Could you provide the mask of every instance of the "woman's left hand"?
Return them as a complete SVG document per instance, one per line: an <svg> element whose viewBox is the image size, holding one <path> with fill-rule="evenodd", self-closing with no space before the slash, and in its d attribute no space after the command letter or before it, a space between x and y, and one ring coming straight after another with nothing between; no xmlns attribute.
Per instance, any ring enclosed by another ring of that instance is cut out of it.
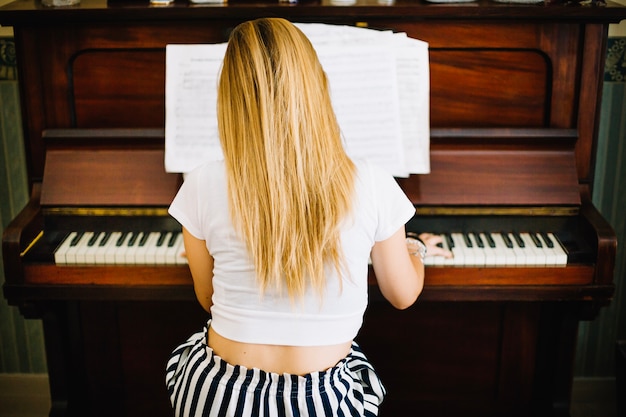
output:
<svg viewBox="0 0 626 417"><path fill-rule="evenodd" d="M427 249L426 257L435 256L442 256L446 258L453 258L453 253L439 245L443 242L442 236L430 233L422 233L418 235L420 240L424 243Z"/></svg>

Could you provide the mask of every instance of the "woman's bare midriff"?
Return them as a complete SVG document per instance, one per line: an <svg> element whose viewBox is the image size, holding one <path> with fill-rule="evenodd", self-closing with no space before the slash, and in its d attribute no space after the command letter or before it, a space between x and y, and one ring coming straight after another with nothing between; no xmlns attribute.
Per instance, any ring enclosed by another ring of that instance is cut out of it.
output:
<svg viewBox="0 0 626 417"><path fill-rule="evenodd" d="M242 343L225 338L209 327L208 344L213 350L215 354L232 365L240 365L249 369L256 368L269 372L281 374L286 373L297 375L302 375L331 368L348 355L351 347L351 342L336 345L324 346L286 346Z"/></svg>

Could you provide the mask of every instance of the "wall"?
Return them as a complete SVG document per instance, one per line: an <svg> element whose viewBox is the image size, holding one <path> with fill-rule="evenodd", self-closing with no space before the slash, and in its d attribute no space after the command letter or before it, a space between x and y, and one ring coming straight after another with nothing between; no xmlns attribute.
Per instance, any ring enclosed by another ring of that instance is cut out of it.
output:
<svg viewBox="0 0 626 417"><path fill-rule="evenodd" d="M613 227L618 237L618 248L614 280L616 287L614 298L609 307L602 309L597 319L592 322L580 323L577 351L576 374L583 376L603 376L614 375L615 360L614 353L616 340L626 340L626 261L626 218L624 214L626 207L626 146L626 134L626 31L623 24L613 30L608 43L600 125L593 196L593 202Z"/></svg>
<svg viewBox="0 0 626 417"><path fill-rule="evenodd" d="M15 48L12 38L0 37L0 230L4 230L9 221L21 210L28 198L27 183L19 104L19 96L15 58ZM0 373L46 373L46 365L41 322L37 320L24 320L15 307L8 306L6 300L1 296L0 305ZM4 283L4 273L0 267L0 282ZM0 253L0 265L2 260Z"/></svg>

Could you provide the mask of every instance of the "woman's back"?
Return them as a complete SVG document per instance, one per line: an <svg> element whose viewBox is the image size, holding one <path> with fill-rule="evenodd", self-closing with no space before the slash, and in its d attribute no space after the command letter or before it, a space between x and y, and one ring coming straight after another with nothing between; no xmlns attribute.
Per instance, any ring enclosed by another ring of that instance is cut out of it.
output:
<svg viewBox="0 0 626 417"><path fill-rule="evenodd" d="M325 75L310 42L295 26L282 19L258 19L235 27L228 44L218 90L218 125L225 162L206 164L187 176L169 211L182 224L185 248L198 302L211 314L207 327L174 350L167 367L167 385L176 415L241 416L257 415L348 416L375 416L385 393L382 383L354 340L362 324L368 296L368 260L370 256L383 294L395 306L403 309L414 302L423 285L423 265L419 258L409 257L405 244L404 225L416 212L391 175L365 162L353 163L344 151Z"/></svg>

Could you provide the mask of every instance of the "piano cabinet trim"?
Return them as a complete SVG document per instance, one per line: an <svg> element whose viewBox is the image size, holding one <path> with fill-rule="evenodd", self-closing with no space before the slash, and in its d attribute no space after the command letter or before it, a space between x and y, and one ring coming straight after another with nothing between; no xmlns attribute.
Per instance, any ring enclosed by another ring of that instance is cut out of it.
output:
<svg viewBox="0 0 626 417"><path fill-rule="evenodd" d="M31 197L28 203L12 221L7 225L3 232L2 251L4 262L4 271L7 284L18 284L23 282L24 274L24 267L22 263L22 253L40 234L43 230L43 217L41 211L40 203L41 183L34 183L32 189Z"/></svg>
<svg viewBox="0 0 626 417"><path fill-rule="evenodd" d="M528 268L522 283L519 279L520 268L426 267L426 286L419 300L432 301L563 301L586 301L596 297L609 298L613 291L613 285L592 285L594 265L575 265L566 267ZM25 267L25 284L5 288L6 294L29 300L44 299L71 300L90 299L168 300L173 299L185 299L194 300L192 281L187 266L76 266L68 267L39 264ZM370 295L374 300L378 291L373 274L370 268ZM128 285L130 274L133 278L134 285Z"/></svg>
<svg viewBox="0 0 626 417"><path fill-rule="evenodd" d="M600 307L609 305L614 289L614 285L594 285L583 288L573 285L521 285L501 286L487 285L470 287L461 285L453 286L426 286L417 303L432 302L442 303L469 302L534 302L581 303L589 306L588 311L597 312ZM150 286L126 285L104 286L95 285L85 286L44 284L30 285L15 285L5 284L5 295L10 299L20 299L20 306L36 306L43 302L52 301L76 301L80 300L117 301L196 301L192 285ZM370 303L386 302L375 285L370 285L369 294ZM592 319L596 314L589 313L584 319ZM37 315L29 314L28 318L37 318Z"/></svg>
<svg viewBox="0 0 626 417"><path fill-rule="evenodd" d="M597 251L597 258L594 279L594 283L600 285L613 285L617 246L617 238L615 232L612 227L593 204L589 201L585 200L581 207L581 217L585 221L581 222L582 232L586 234L586 238L588 242L597 242L597 248L593 248Z"/></svg>

